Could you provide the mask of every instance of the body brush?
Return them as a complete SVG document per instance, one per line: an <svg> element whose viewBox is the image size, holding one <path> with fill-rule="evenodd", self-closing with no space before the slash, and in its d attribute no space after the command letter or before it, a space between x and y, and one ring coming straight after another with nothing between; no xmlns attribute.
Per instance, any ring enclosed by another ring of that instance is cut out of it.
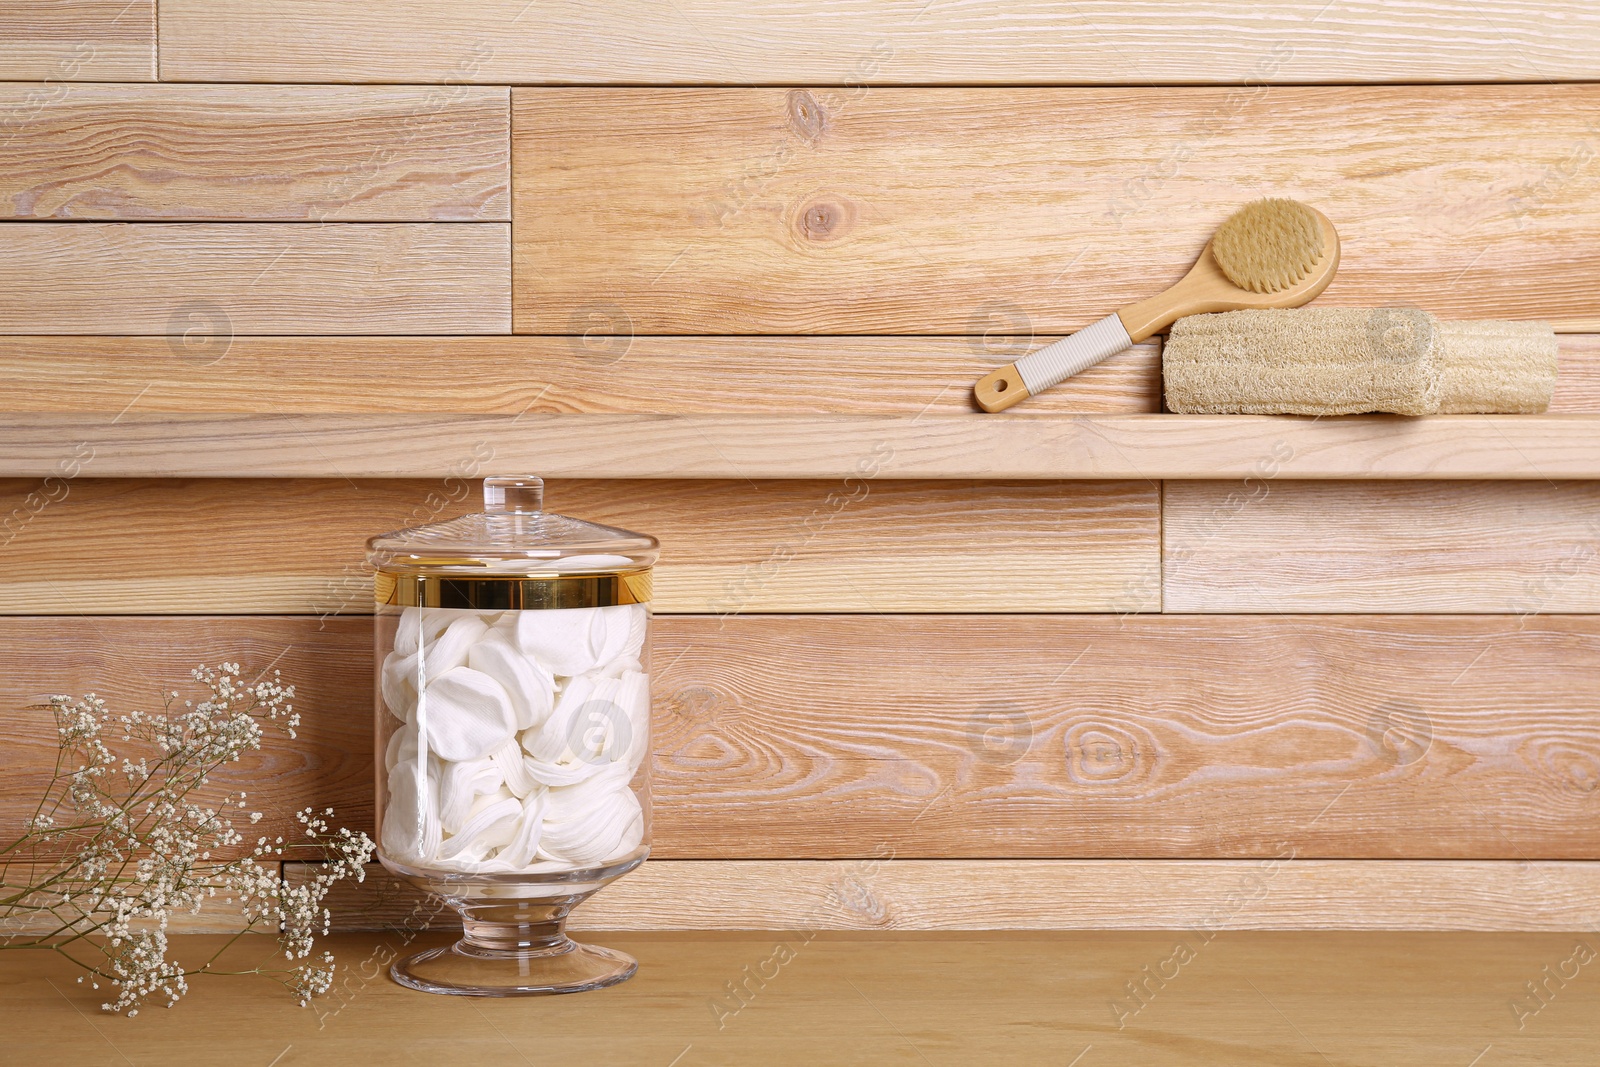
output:
<svg viewBox="0 0 1600 1067"><path fill-rule="evenodd" d="M1339 239L1331 222L1318 211L1298 201L1272 198L1255 201L1238 210L1220 226L1192 269L1177 284L1155 296L1126 307L1069 336L983 376L974 387L975 398L984 411L997 412L1007 408L1155 334L1183 316L1225 311L1300 307L1321 293L1332 279L1339 262Z"/></svg>

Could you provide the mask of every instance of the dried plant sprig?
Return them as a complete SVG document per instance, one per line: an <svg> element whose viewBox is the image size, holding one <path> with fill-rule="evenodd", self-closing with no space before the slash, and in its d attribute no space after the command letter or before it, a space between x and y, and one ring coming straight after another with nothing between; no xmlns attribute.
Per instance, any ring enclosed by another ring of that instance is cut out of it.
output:
<svg viewBox="0 0 1600 1067"><path fill-rule="evenodd" d="M22 836L0 847L0 932L0 948L53 950L82 968L96 990L104 980L117 994L102 1008L134 1015L147 998L164 998L170 1007L187 991L189 977L198 973L259 974L280 982L304 1004L332 985L333 956L314 953L316 936L328 933L332 915L322 904L332 884L350 876L360 881L375 847L366 834L328 827L332 809L297 813L306 840L260 837L250 848L228 814L248 809L242 790L205 803L210 774L260 747L265 726L295 734L294 690L273 673L269 681L241 682L239 663L223 663L217 668L199 667L191 674L209 693L197 703L171 692L163 713L112 713L98 696L50 698L58 733L57 761L50 782ZM189 968L168 957L167 931L172 913L196 913L219 896L238 909L239 928L208 960ZM216 965L223 952L249 933L274 934L284 962L225 972ZM289 857L325 861L314 878L292 885L281 877L280 863ZM132 750L120 755L110 746L119 742ZM248 822L258 823L263 814L251 810Z"/></svg>

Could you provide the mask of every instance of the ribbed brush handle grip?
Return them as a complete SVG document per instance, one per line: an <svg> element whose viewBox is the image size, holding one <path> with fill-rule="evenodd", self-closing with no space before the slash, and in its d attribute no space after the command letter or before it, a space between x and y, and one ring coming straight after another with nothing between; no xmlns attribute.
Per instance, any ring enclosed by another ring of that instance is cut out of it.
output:
<svg viewBox="0 0 1600 1067"><path fill-rule="evenodd" d="M1034 352L980 379L975 388L975 395L981 407L990 412L1003 410L1064 380L1131 346L1133 342L1118 315L1113 313L1083 329Z"/></svg>

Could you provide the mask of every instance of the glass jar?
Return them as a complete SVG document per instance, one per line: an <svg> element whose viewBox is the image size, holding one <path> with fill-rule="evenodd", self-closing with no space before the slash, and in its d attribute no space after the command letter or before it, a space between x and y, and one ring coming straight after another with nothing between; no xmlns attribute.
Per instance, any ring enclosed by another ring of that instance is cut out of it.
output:
<svg viewBox="0 0 1600 1067"><path fill-rule="evenodd" d="M465 936L452 946L424 951L393 963L390 974L402 985L431 992L498 996L566 992L604 987L630 978L637 963L621 952L571 942L562 929L573 906L642 862L649 851L649 732L648 637L651 570L659 551L655 538L542 511L543 481L533 476L484 479L484 511L371 538L367 557L376 570L376 787L379 857L386 869L444 900L462 915Z"/></svg>

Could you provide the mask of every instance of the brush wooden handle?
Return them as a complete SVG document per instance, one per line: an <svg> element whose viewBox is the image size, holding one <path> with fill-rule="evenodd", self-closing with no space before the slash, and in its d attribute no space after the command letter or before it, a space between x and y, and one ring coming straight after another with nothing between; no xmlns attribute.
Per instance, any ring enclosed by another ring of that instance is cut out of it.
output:
<svg viewBox="0 0 1600 1067"><path fill-rule="evenodd" d="M1209 241L1193 267L1180 281L1162 293L1130 305L1088 327L982 377L973 388L978 405L987 412L999 412L1165 329L1182 316L1234 310L1300 307L1320 294L1333 278L1339 264L1339 239L1331 222L1319 212L1315 212L1323 229L1324 253L1304 278L1293 286L1271 293L1254 293L1234 285L1217 264Z"/></svg>

